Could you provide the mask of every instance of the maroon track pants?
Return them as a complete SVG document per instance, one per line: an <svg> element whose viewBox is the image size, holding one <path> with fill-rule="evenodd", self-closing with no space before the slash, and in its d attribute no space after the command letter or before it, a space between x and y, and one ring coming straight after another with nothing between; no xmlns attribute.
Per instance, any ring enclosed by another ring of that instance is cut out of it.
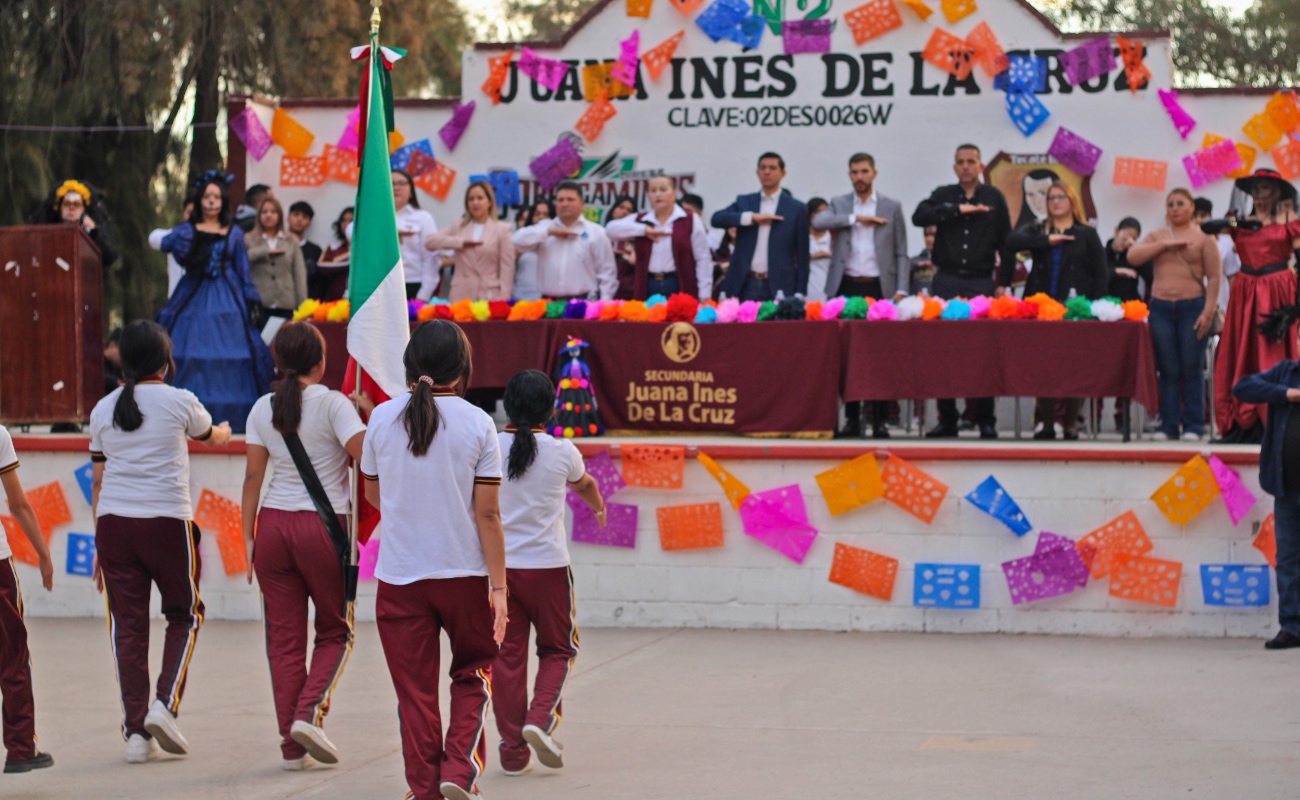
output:
<svg viewBox="0 0 1300 800"><path fill-rule="evenodd" d="M263 508L258 515L254 565L262 595L266 644L283 757L287 760L301 758L307 751L290 737L291 725L298 719L320 727L329 709L331 695L342 674L353 645L353 603L346 603L342 566L328 532L316 511L291 511ZM309 671L307 660L308 599L315 608L315 638Z"/></svg>
<svg viewBox="0 0 1300 800"><path fill-rule="evenodd" d="M23 619L23 605L18 578L11 557L0 561L0 691L3 695L3 703L0 707L4 743L8 760L25 760L35 757L37 751L34 718L34 705L27 633Z"/></svg>
<svg viewBox="0 0 1300 800"><path fill-rule="evenodd" d="M484 576L421 580L404 586L379 581L376 603L377 627L397 696L406 776L414 800L441 800L440 783L449 781L472 791L485 763L484 727L491 693L491 666L498 649L493 637L493 613L490 606L488 581ZM446 629L452 653L449 721L444 739L439 703L440 631Z"/></svg>
<svg viewBox="0 0 1300 800"><path fill-rule="evenodd" d="M507 569L509 600L507 634L493 667L493 707L500 736L499 755L503 769L512 771L522 769L529 761L529 748L522 736L523 725L532 724L551 734L561 720L563 689L579 649L579 636L576 624L572 570L567 567L544 569ZM536 647L539 663L530 706L527 692L530 625L536 628Z"/></svg>
<svg viewBox="0 0 1300 800"><path fill-rule="evenodd" d="M96 546L98 561L104 581L110 628L124 714L122 727L124 738L136 734L151 738L143 724L150 704L148 655L151 584L157 584L161 597L161 610L167 621L161 669L155 695L174 714L178 714L190 662L205 610L198 591L201 563L198 549L200 530L190 521L171 518L130 518L106 515L99 517L96 527Z"/></svg>

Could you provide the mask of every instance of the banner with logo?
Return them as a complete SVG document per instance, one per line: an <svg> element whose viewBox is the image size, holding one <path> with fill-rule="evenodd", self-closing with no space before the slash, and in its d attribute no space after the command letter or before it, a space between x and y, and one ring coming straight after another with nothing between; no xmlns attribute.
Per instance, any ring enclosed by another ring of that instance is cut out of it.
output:
<svg viewBox="0 0 1300 800"><path fill-rule="evenodd" d="M592 344L586 355L601 417L610 432L703 432L829 438L835 428L840 364L840 336L837 322L809 322L785 325L692 325L683 321L666 325L618 324L556 320L556 342L575 336Z"/></svg>

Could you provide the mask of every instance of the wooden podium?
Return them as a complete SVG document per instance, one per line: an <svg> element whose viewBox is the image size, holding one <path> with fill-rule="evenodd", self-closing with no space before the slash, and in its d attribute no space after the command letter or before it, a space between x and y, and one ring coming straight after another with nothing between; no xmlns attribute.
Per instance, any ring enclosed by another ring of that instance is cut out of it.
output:
<svg viewBox="0 0 1300 800"><path fill-rule="evenodd" d="M91 411L103 393L103 282L100 250L77 224L0 227L0 422L13 425L87 421Z"/></svg>

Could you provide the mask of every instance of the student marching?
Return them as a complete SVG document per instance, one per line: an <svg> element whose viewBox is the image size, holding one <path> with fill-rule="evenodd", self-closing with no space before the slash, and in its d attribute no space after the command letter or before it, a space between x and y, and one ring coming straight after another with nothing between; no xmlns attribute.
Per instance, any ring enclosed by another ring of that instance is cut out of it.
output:
<svg viewBox="0 0 1300 800"><path fill-rule="evenodd" d="M245 548L249 554L248 581L256 574L261 591L267 650L285 770L300 770L315 762L337 764L340 755L321 727L353 646L353 601L346 596L344 560L350 558L352 548L346 533L351 506L349 458L360 459L365 428L351 400L319 383L325 369L325 342L320 332L308 322L290 322L280 328L271 346L282 377L272 393L259 398L249 415L247 430L247 466L242 501ZM309 671L307 663L308 600L314 608L315 641ZM263 497L262 488L269 463L272 478Z"/></svg>

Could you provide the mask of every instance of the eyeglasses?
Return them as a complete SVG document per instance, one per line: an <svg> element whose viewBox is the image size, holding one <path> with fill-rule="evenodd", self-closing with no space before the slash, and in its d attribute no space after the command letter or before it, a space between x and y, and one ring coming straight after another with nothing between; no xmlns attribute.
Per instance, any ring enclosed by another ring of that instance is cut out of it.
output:
<svg viewBox="0 0 1300 800"><path fill-rule="evenodd" d="M1064 195L1049 195L1047 199L1048 202L1065 201L1069 201L1068 197Z"/></svg>

